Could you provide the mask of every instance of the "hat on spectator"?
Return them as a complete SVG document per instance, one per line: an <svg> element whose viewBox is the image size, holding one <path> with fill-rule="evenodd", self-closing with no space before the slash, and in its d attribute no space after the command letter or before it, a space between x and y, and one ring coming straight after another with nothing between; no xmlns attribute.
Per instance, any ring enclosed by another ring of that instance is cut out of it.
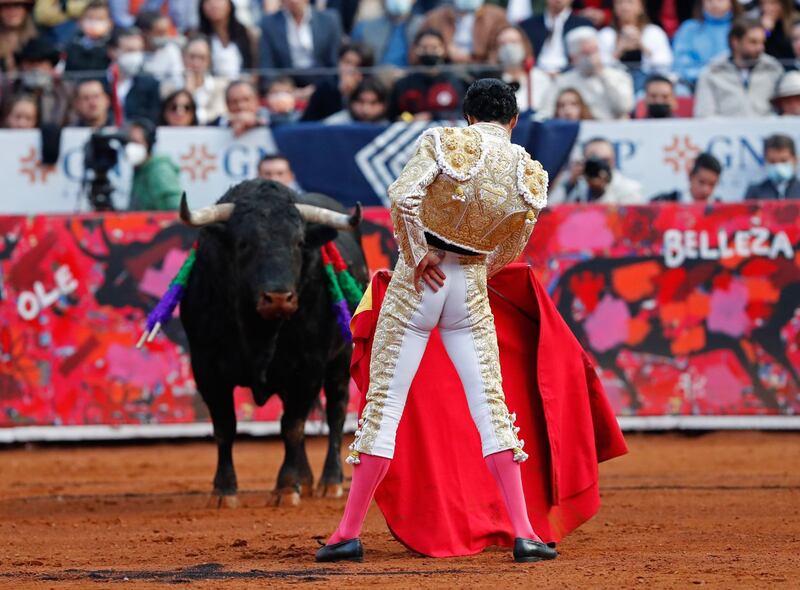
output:
<svg viewBox="0 0 800 590"><path fill-rule="evenodd" d="M789 71L780 80L777 86L776 91L772 98L772 102L778 102L780 99L785 98L800 96L800 71Z"/></svg>
<svg viewBox="0 0 800 590"><path fill-rule="evenodd" d="M31 62L50 61L54 66L60 61L61 55L57 48L44 37L38 36L31 39L15 54L15 58L18 63L24 61Z"/></svg>

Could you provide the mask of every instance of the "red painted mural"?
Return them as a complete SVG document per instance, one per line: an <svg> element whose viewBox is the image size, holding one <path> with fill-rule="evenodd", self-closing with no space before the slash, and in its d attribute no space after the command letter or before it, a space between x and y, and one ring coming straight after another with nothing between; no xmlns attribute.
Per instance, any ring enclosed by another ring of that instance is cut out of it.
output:
<svg viewBox="0 0 800 590"><path fill-rule="evenodd" d="M554 298L564 318L597 363L615 409L622 415L797 414L800 410L800 206L791 202L735 205L615 208L572 206L549 209L541 217L525 254ZM180 266L196 235L166 214L115 214L78 216L0 217L0 427L33 425L154 424L189 423L207 420L206 408L195 392L183 331L177 318L144 350L135 349L146 316ZM367 210L361 232L371 269L391 267L397 256L388 216L382 209ZM236 392L239 420L274 421L281 415L280 401L274 398L263 407L255 407L247 389Z"/></svg>

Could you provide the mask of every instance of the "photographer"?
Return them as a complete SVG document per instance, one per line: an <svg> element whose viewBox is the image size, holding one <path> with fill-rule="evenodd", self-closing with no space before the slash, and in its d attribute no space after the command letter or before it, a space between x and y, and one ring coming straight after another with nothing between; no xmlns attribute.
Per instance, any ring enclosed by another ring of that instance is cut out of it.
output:
<svg viewBox="0 0 800 590"><path fill-rule="evenodd" d="M137 119L128 126L128 142L125 148L125 154L134 171L131 189L130 210L143 210L174 211L178 209L182 192L179 175L179 168L167 155L153 155L152 151L156 140L156 128L148 119Z"/></svg>
<svg viewBox="0 0 800 590"><path fill-rule="evenodd" d="M595 138L586 142L583 147L583 159L573 163L564 182L556 181L548 199L552 204L565 203L588 203L586 202L623 205L642 204L647 202L642 196L642 187L638 182L628 178L615 169L615 156L613 144L603 138Z"/></svg>

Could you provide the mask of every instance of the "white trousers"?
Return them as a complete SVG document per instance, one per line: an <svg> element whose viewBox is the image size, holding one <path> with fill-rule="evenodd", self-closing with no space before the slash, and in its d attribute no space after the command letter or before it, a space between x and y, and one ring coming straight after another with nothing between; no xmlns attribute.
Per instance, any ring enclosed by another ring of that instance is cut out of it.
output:
<svg viewBox="0 0 800 590"><path fill-rule="evenodd" d="M493 318L487 295L485 258L481 256L461 256L447 252L440 267L445 275L444 286L435 292L425 284L422 294L417 293L413 285L413 271L401 259L394 272L380 310L372 351L370 370L370 385L365 406L348 461L357 464L359 452L392 459L394 453L396 433L411 385L433 329L438 327L445 348L456 369L465 391L471 415L479 431L484 456L509 449L514 449L516 461L527 459L513 424L515 417L508 412L502 389L498 348Z"/></svg>

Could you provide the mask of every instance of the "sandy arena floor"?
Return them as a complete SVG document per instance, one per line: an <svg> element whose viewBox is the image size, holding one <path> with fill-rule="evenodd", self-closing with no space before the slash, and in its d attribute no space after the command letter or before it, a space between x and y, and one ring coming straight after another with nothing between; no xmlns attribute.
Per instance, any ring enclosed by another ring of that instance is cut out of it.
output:
<svg viewBox="0 0 800 590"><path fill-rule="evenodd" d="M313 560L316 543L334 528L343 506L344 499L307 499L297 508L268 506L269 495L283 452L277 440L242 440L234 449L241 489L240 509L206 509L216 453L212 442L137 445L34 447L0 450L0 588L102 588L151 589L185 584L196 589L302 587L454 588L587 588L800 587L800 433L726 433L702 435L628 435L631 454L602 466L603 510L559 546L561 556L552 563L514 564L508 552L498 549L468 558L438 560L412 555L391 538L376 507L371 508L363 537L368 554L364 564L318 566ZM318 474L326 445L323 439L309 439L309 455Z"/></svg>

